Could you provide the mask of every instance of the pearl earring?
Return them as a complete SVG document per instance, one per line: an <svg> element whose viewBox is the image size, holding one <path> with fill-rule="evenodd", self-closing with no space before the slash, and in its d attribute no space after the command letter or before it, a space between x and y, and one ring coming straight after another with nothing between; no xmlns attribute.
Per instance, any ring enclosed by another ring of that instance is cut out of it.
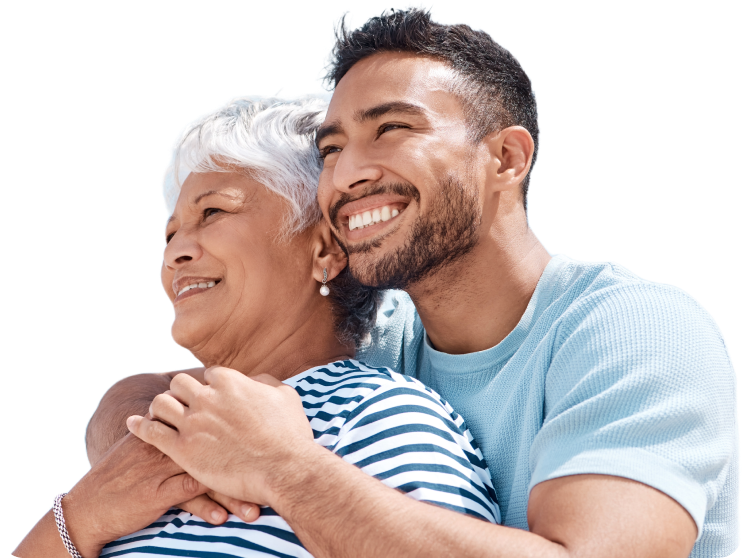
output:
<svg viewBox="0 0 742 558"><path fill-rule="evenodd" d="M321 286L319 291L322 296L328 296L330 292L330 288L326 285L327 281L327 270L328 269L324 268L323 273L323 277L322 286Z"/></svg>

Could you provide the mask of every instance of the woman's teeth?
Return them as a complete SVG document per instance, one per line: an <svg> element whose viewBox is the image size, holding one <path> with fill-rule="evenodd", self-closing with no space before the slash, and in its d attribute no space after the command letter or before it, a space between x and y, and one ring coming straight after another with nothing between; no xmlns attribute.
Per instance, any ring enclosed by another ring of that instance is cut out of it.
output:
<svg viewBox="0 0 742 558"><path fill-rule="evenodd" d="M176 296L179 296L185 292L191 289L196 288L211 288L216 285L216 281L211 281L207 282L195 283L185 287L178 292Z"/></svg>
<svg viewBox="0 0 742 558"><path fill-rule="evenodd" d="M400 211L397 209L392 209L388 206L383 207L350 216L348 225L350 230L361 229L378 223L387 221L399 215Z"/></svg>

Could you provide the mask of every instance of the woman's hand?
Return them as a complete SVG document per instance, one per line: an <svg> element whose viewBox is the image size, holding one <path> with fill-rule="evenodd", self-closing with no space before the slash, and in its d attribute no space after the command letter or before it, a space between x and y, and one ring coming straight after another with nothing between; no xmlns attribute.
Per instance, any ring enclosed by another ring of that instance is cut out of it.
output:
<svg viewBox="0 0 742 558"><path fill-rule="evenodd" d="M196 481L168 457L149 445L143 443L134 436L126 436L111 449L75 486L63 500L63 508L68 531L73 542L83 556L95 556L105 544L146 527L172 507L206 492L207 488Z"/></svg>
<svg viewBox="0 0 742 558"><path fill-rule="evenodd" d="M219 525L225 522L228 518L229 512L247 522L252 522L256 520L260 517L260 506L246 502L209 490L206 494L202 494L187 502L174 506L192 514L213 525Z"/></svg>
<svg viewBox="0 0 742 558"><path fill-rule="evenodd" d="M268 375L251 379L234 370L218 367L205 370L205 386L186 374L177 375L171 382L170 390L156 397L150 407L151 418L131 416L127 422L130 431L143 440L155 446L170 457L196 479L220 493L235 499L269 505L271 500L271 482L281 476L280 467L282 463L297 462L287 457L301 451L309 444L314 445L312 432L297 392Z"/></svg>
<svg viewBox="0 0 742 558"><path fill-rule="evenodd" d="M72 542L84 558L96 558L105 544L146 527L172 507L206 492L207 488L195 480L169 458L151 445L143 443L134 436L128 435L113 446L109 452L77 483L63 500L62 505L66 526ZM55 552L61 547L61 541L52 517L50 522L48 513L27 536L15 552L16 556L32 558L39 556L56 556Z"/></svg>

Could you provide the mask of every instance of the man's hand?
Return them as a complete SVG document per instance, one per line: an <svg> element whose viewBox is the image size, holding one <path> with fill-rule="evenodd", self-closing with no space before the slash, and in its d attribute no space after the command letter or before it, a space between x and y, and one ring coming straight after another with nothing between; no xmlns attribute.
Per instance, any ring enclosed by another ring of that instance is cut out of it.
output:
<svg viewBox="0 0 742 558"><path fill-rule="evenodd" d="M93 466L105 456L112 446L129 434L125 421L131 415L147 413L149 406L155 397L167 390L173 377L178 374L186 374L199 381L203 381L204 368L196 368L164 374L140 374L123 379L112 386L105 394L89 423L86 433L86 445L89 461ZM216 525L225 523L229 512L249 522L258 519L260 512L259 506L240 501L210 491L186 502L178 503L177 507L195 515L207 522Z"/></svg>
<svg viewBox="0 0 742 558"><path fill-rule="evenodd" d="M150 408L151 419L139 416L130 417L127 423L132 433L161 450L198 480L219 492L235 499L267 504L271 502L271 486L281 482L286 470L281 464L295 462L307 444L314 447L313 436L297 392L268 375L251 379L236 371L214 366L204 373L205 386L184 373L172 379L169 391L155 397Z"/></svg>

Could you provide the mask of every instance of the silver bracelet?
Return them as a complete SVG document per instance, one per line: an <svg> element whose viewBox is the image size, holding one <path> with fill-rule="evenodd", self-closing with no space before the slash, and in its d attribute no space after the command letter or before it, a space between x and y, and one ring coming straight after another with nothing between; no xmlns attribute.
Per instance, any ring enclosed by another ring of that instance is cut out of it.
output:
<svg viewBox="0 0 742 558"><path fill-rule="evenodd" d="M53 509L56 525L64 545L66 549L73 558L84 558L77 550L71 540L67 531L63 514L62 505L61 503L63 498L67 495L67 493L63 493L55 497Z"/></svg>

